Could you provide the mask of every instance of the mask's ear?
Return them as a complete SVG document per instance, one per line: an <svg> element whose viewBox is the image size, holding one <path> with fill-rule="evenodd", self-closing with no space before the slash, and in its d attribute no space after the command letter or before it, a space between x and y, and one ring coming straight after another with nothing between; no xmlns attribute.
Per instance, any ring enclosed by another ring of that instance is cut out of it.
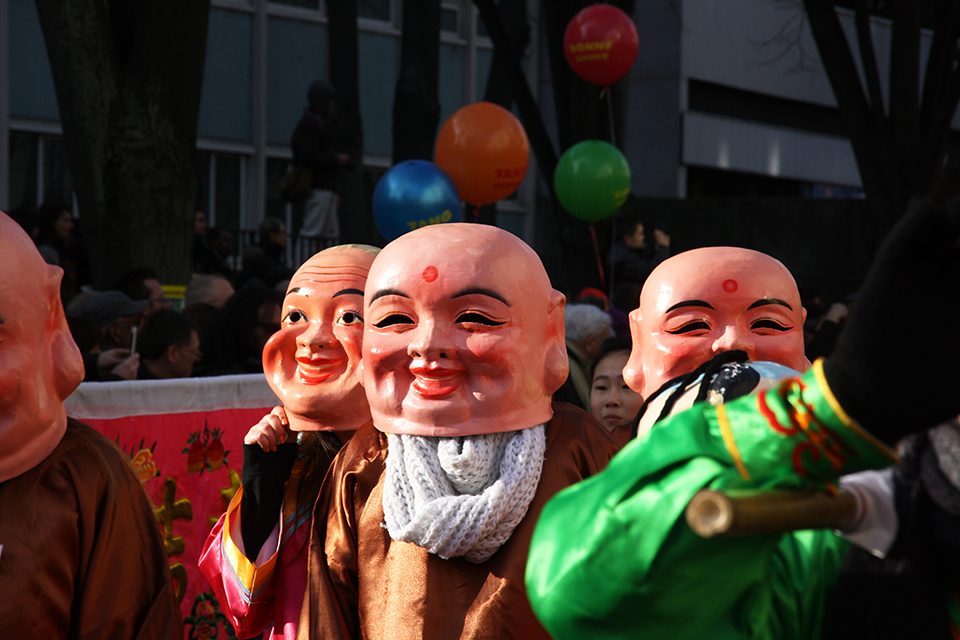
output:
<svg viewBox="0 0 960 640"><path fill-rule="evenodd" d="M641 319L639 309L636 309L629 313L629 326L631 335L632 347L630 355L622 373L624 380L628 387L639 394L643 395L644 382L644 375L639 346L642 342L640 340L640 323Z"/></svg>
<svg viewBox="0 0 960 640"><path fill-rule="evenodd" d="M49 338L50 358L57 395L61 400L66 399L84 379L84 368L82 356L69 330L59 292L63 271L58 267L47 264L47 280L44 294L47 298L47 312L46 331Z"/></svg>
<svg viewBox="0 0 960 640"><path fill-rule="evenodd" d="M546 342L545 361L545 389L548 394L552 394L564 384L569 372L569 364L565 341L564 315L565 301L565 295L553 289L550 295L550 302L546 320L544 338Z"/></svg>

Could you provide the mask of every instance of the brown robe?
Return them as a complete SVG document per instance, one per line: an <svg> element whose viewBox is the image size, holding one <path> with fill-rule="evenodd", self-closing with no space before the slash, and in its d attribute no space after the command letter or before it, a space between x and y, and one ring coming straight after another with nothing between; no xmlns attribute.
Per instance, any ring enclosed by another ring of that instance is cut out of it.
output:
<svg viewBox="0 0 960 640"><path fill-rule="evenodd" d="M547 425L545 459L537 491L527 513L508 540L488 561L476 565L462 558L445 560L411 543L393 541L384 527L382 500L388 439L370 424L362 427L344 447L327 475L317 503L310 554L309 581L298 633L299 639L356 638L487 639L491 638L550 639L533 614L525 593L524 576L529 544L536 521L546 501L560 490L600 471L618 449L603 427L590 414L565 403L554 404L555 415Z"/></svg>
<svg viewBox="0 0 960 640"><path fill-rule="evenodd" d="M0 624L3 637L66 639L183 639L183 628L162 538L148 498L131 468L127 456L101 434L71 419L63 439L50 456L31 470L0 484Z"/></svg>

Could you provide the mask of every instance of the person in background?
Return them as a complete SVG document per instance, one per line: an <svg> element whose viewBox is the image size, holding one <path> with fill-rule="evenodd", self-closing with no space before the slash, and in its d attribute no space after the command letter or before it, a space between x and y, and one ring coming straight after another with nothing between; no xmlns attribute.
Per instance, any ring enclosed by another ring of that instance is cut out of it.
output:
<svg viewBox="0 0 960 640"><path fill-rule="evenodd" d="M204 347L209 352L203 363L203 375L233 375L251 373L262 373L262 352L267 341L280 327L283 293L268 287L258 280L252 280L238 290L218 313L211 344Z"/></svg>
<svg viewBox="0 0 960 640"><path fill-rule="evenodd" d="M215 340L216 325L220 311L235 293L233 286L227 278L219 274L195 274L186 287L181 314L197 323L201 344L206 346L207 351L211 351ZM204 358L195 366L194 375L205 376L209 358Z"/></svg>
<svg viewBox="0 0 960 640"><path fill-rule="evenodd" d="M75 224L70 207L61 203L44 203L38 210L36 216L38 232L35 244L46 262L60 267L65 271L61 286L61 297L65 305L78 294L84 285L89 285L91 281L89 267L85 252L75 233Z"/></svg>
<svg viewBox="0 0 960 640"><path fill-rule="evenodd" d="M147 316L162 309L172 309L173 302L166 297L159 279L159 274L155 268L147 266L137 266L125 270L114 283L110 290L121 291L134 300L147 300L149 304L145 312Z"/></svg>
<svg viewBox="0 0 960 640"><path fill-rule="evenodd" d="M154 313L147 317L140 332L137 349L142 361L137 376L139 380L158 379L185 378L192 375L194 367L202 357L199 333L196 323L179 313L170 309L164 309Z"/></svg>
<svg viewBox="0 0 960 640"><path fill-rule="evenodd" d="M351 161L350 156L338 150L333 124L336 107L336 91L330 83L320 79L312 82L307 91L308 105L290 137L294 163L310 169L312 174L311 192L304 204L304 220L299 234L306 238L326 238L335 244L339 241L340 229L338 216L339 196L337 183L341 168L348 166Z"/></svg>
<svg viewBox="0 0 960 640"><path fill-rule="evenodd" d="M670 256L670 236L660 229L652 229L652 243L647 234L651 231L639 216L634 214L618 219L618 230L617 239L611 248L606 263L608 280L616 285L620 283L630 283L642 286L655 267Z"/></svg>
<svg viewBox="0 0 960 640"><path fill-rule="evenodd" d="M184 309L196 304L208 304L217 309L221 309L235 293L235 289L227 278L219 274L196 274L186 286L183 302Z"/></svg>
<svg viewBox="0 0 960 640"><path fill-rule="evenodd" d="M610 433L616 442L622 447L631 439L632 425L643 403L643 398L625 383L623 377L623 369L629 358L631 350L631 341L629 336L609 338L603 342L591 368L590 411Z"/></svg>
<svg viewBox="0 0 960 640"><path fill-rule="evenodd" d="M233 277L233 270L228 260L235 250L235 244L232 232L228 229L220 227L209 227L206 231L204 237L195 241L193 252L193 274L219 274L229 279Z"/></svg>
<svg viewBox="0 0 960 640"><path fill-rule="evenodd" d="M607 295L602 291L593 287L585 287L575 296L572 302L574 304L591 304L605 311L609 310L609 300Z"/></svg>
<svg viewBox="0 0 960 640"><path fill-rule="evenodd" d="M590 366L604 340L612 336L612 317L601 309L591 304L570 304L564 308L564 319L567 351L569 364L569 373L567 379L554 395L554 400L570 403L584 409L590 409Z"/></svg>
<svg viewBox="0 0 960 640"><path fill-rule="evenodd" d="M109 637L118 640L180 640L184 634L164 543L151 503L131 467L129 456L98 432L66 415L64 400L76 389L84 375L81 356L69 333L60 296L61 268L46 264L32 241L16 223L0 212L0 342L0 542L0 619L5 637L80 640Z"/></svg>
<svg viewBox="0 0 960 640"><path fill-rule="evenodd" d="M208 222L205 212L201 210L195 211L194 228L194 238L192 248L192 255L193 272L198 272L196 265L202 261L202 256L206 249L206 234L208 227Z"/></svg>
<svg viewBox="0 0 960 640"><path fill-rule="evenodd" d="M244 439L243 484L210 534L201 553L199 565L239 636L247 638L266 631L270 640L295 638L307 577L307 558L312 511L325 473L342 442L370 418L369 408L357 374L363 333L363 290L369 268L379 249L361 244L332 247L313 256L294 274L284 301L281 329L269 339L262 355L268 382L282 403L249 430Z"/></svg>
<svg viewBox="0 0 960 640"><path fill-rule="evenodd" d="M278 218L267 217L259 225L259 244L244 256L243 267L234 282L235 289L239 290L252 280L258 280L268 287L273 288L286 282L293 275L293 270L288 267L286 261L286 252L288 240L288 234L285 224Z"/></svg>
<svg viewBox="0 0 960 640"><path fill-rule="evenodd" d="M117 349L126 350L128 355L132 346L133 330L141 327L149 304L148 300L133 300L121 291L110 291L101 292L93 291L83 292L75 297L66 308L67 316L71 318L82 318L96 325L99 329L99 336L95 347L84 353L105 352Z"/></svg>

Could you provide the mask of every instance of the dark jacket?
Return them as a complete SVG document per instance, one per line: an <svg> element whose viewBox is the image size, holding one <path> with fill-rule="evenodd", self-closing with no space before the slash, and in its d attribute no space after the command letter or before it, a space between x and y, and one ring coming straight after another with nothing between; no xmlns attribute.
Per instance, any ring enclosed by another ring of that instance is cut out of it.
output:
<svg viewBox="0 0 960 640"><path fill-rule="evenodd" d="M312 170L312 188L337 192L337 179L340 171L339 154L335 146L332 128L329 121L307 108L304 112L292 135L291 142L294 163L302 165Z"/></svg>

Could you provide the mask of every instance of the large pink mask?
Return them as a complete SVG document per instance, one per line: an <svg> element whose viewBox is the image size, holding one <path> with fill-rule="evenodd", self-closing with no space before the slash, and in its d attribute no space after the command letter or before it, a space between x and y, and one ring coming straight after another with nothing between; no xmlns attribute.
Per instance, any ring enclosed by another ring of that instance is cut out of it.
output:
<svg viewBox="0 0 960 640"><path fill-rule="evenodd" d="M16 477L37 465L55 449L66 431L65 400L83 379L83 361L69 331L60 299L59 287L63 270L45 263L31 240L18 224L0 212L0 482Z"/></svg>
<svg viewBox="0 0 960 640"><path fill-rule="evenodd" d="M806 314L801 305L797 286L789 271L776 259L753 250L731 247L707 247L681 253L661 263L649 276L641 292L639 308L629 314L633 348L624 372L624 379L630 387L646 398L672 378L689 372L721 351L744 350L752 361L771 361L802 372L810 365L805 357L802 329Z"/></svg>
<svg viewBox="0 0 960 640"><path fill-rule="evenodd" d="M363 381L376 428L389 433L435 436L460 436L516 430L547 422L552 417L551 394L563 383L568 371L563 324L564 295L554 290L536 253L518 238L496 227L464 223L427 226L407 233L388 245L375 260L365 289L365 333L363 347Z"/></svg>
<svg viewBox="0 0 960 640"><path fill-rule="evenodd" d="M281 313L281 329L268 340L263 351L263 363L268 382L283 404L292 431L332 430L351 431L370 420L370 413L358 375L363 331L363 290L376 249L345 245L323 250L305 262L291 279Z"/></svg>

